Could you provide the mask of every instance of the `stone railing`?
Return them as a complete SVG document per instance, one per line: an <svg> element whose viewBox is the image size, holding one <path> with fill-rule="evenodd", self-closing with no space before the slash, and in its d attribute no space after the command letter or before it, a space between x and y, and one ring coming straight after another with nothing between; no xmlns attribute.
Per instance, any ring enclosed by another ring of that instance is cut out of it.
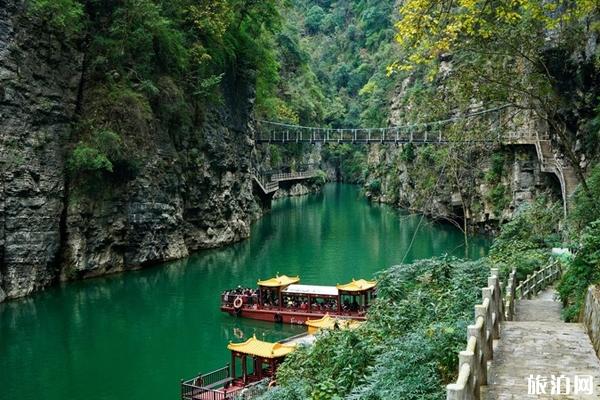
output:
<svg viewBox="0 0 600 400"><path fill-rule="evenodd" d="M480 387L487 384L487 362L493 358L493 340L499 338L499 324L503 314L503 303L500 283L497 269L491 269L491 275L488 279L488 286L482 289L483 303L475 306L475 324L467 326L468 333L467 348L459 353L459 374L457 382L447 386L447 399L455 400L480 399Z"/></svg>
<svg viewBox="0 0 600 400"><path fill-rule="evenodd" d="M530 298L537 295L541 290L545 289L548 285L556 280L561 274L561 269L559 261L554 261L549 265L535 272L531 275L527 275L527 278L518 285L515 289L515 295L519 300L525 298L525 297Z"/></svg>
<svg viewBox="0 0 600 400"><path fill-rule="evenodd" d="M584 310L583 321L597 355L600 359L600 284L595 286L590 286L587 293Z"/></svg>
<svg viewBox="0 0 600 400"><path fill-rule="evenodd" d="M505 320L511 321L514 317L516 301L536 294L559 277L561 273L560 264L556 261L546 267L535 272L517 286L515 269L510 273L506 287L503 288L498 276L498 269L491 269L491 275L488 279L488 286L482 289L483 303L475 306L475 324L467 327L467 348L459 353L459 375L455 383L447 385L447 400L480 400L480 387L487 385L487 363L493 359L493 341L500 338L500 321Z"/></svg>

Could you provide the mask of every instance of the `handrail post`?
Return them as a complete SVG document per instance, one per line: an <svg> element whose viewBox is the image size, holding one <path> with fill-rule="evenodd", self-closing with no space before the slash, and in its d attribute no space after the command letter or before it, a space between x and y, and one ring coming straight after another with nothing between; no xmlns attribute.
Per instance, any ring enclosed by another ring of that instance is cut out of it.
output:
<svg viewBox="0 0 600 400"><path fill-rule="evenodd" d="M502 290L500 281L499 276L499 268L491 268L491 277L488 278L488 286L492 286L494 289L494 301L496 306L495 311L497 315L497 321L498 323L503 320L504 313L503 308L503 301Z"/></svg>
<svg viewBox="0 0 600 400"><path fill-rule="evenodd" d="M459 371L464 364L469 365L470 375L465 388L468 394L474 394L476 399L480 397L476 395L479 390L479 386L477 377L475 354L467 350L459 352ZM469 382L474 382L476 385L470 385Z"/></svg>
<svg viewBox="0 0 600 400"><path fill-rule="evenodd" d="M491 339L491 334L489 331L489 325L487 319L487 312L486 308L482 305L475 305L475 319L479 318L479 317L483 318L482 330L482 334L483 344L481 348L483 356L483 360L486 364L492 357L493 347L493 343Z"/></svg>
<svg viewBox="0 0 600 400"><path fill-rule="evenodd" d="M476 373L475 376L477 383L477 389L482 385L487 385L487 361L485 358L483 351L484 343L483 332L483 328L484 327L480 328L476 325L469 325L467 328L468 336L467 334L467 339L472 336L476 338L475 361L476 364L475 369Z"/></svg>

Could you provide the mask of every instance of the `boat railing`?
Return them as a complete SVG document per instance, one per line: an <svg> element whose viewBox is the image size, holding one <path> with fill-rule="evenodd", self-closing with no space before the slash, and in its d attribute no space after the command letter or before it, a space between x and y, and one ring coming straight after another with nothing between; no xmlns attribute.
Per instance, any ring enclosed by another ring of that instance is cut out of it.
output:
<svg viewBox="0 0 600 400"><path fill-rule="evenodd" d="M188 381L181 383L181 400L195 400L199 399L206 400L224 400L228 399L228 393L222 391L201 387L196 386Z"/></svg>
<svg viewBox="0 0 600 400"><path fill-rule="evenodd" d="M222 294L221 297L222 304L232 305L236 298L241 297L244 306L251 306L254 304L258 304L258 295L256 294L249 295L245 294L239 294L231 293L229 294Z"/></svg>
<svg viewBox="0 0 600 400"><path fill-rule="evenodd" d="M225 387L232 381L229 363L226 366L205 374L200 374L194 378L187 380L181 382L181 398L184 400L200 399L217 400L226 399L223 394L223 391L216 390L222 387Z"/></svg>
<svg viewBox="0 0 600 400"><path fill-rule="evenodd" d="M237 400L249 400L259 396L266 392L268 389L268 385L271 379L266 377L265 379L247 384L246 386L228 394L233 397L228 397L228 399Z"/></svg>

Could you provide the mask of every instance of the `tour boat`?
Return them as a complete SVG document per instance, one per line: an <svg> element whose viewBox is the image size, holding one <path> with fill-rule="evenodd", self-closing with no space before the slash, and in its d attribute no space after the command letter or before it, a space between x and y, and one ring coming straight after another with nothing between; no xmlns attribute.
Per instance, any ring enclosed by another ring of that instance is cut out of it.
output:
<svg viewBox="0 0 600 400"><path fill-rule="evenodd" d="M319 319L311 320L307 320L304 324L308 326L307 335L308 336L314 335L320 331L327 330L340 330L353 329L357 328L365 322L361 321L358 321L354 319L347 318L331 317L328 313L325 316Z"/></svg>
<svg viewBox="0 0 600 400"><path fill-rule="evenodd" d="M376 282L362 279L352 281L346 284L331 286L305 285L299 283L301 278L283 275L265 280L259 280L257 289L240 288L226 291L221 296L221 311L240 317L268 321L281 322L295 324L304 324L307 320L322 317L328 314L333 317L344 317L364 321L367 309L376 295Z"/></svg>
<svg viewBox="0 0 600 400"><path fill-rule="evenodd" d="M229 343L228 348L231 352L231 363L217 370L205 374L201 374L191 379L181 381L181 400L222 400L246 398L250 398L262 391L267 384L271 386L271 380L275 375L277 368L289 353L295 350L296 346L294 341L295 337L279 342L274 343L261 341L254 336L242 343ZM235 371L238 358L241 362L241 371Z"/></svg>
<svg viewBox="0 0 600 400"><path fill-rule="evenodd" d="M231 362L220 369L204 374L200 374L191 379L181 381L181 400L237 400L241 398L252 398L262 393L266 388L275 385L274 378L278 367L284 360L286 356L295 350L299 346L309 346L313 344L319 331L354 329L364 323L344 317L333 317L328 314L318 319L308 320L304 323L308 328L307 332L274 343L258 340L255 336L241 343L230 343L227 347L231 353ZM236 366L241 365L241 372Z"/></svg>

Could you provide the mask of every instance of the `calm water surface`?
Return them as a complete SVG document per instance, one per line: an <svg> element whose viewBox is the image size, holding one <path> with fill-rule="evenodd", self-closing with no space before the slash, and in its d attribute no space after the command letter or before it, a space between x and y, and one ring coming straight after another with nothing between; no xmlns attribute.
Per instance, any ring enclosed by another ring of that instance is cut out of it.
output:
<svg viewBox="0 0 600 400"><path fill-rule="evenodd" d="M14 400L121 399L177 399L179 379L223 366L230 358L226 346L229 341L240 341L254 334L265 340L275 340L301 332L302 328L234 318L219 313L219 292L239 284L253 286L258 278L266 278L278 273L300 275L302 283L334 285L355 278L372 278L377 271L399 262L406 256L407 261L448 253L465 257L461 233L447 226L433 225L423 220L408 254L406 254L421 217L405 215L387 206L370 205L353 185L328 184L322 194L301 198L283 199L274 203L272 211L253 226L250 240L226 248L202 252L187 259L154 268L59 286L23 300L0 304L0 399ZM481 237L473 240L468 257L476 258L486 254L488 242Z"/></svg>

